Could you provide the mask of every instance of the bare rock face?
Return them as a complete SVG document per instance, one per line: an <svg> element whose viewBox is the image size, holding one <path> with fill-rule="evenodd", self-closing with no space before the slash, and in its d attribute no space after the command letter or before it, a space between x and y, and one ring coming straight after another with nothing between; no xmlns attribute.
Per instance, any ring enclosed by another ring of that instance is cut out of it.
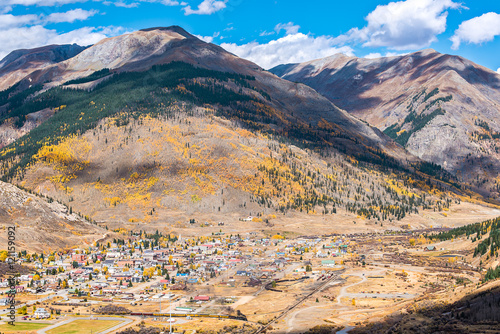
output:
<svg viewBox="0 0 500 334"><path fill-rule="evenodd" d="M18 128L13 121L13 119L9 119L9 120L0 125L0 148L1 148L13 142L24 135L28 133L33 129L45 121L54 114L54 111L48 108L41 110L27 115L26 120L22 127Z"/></svg>
<svg viewBox="0 0 500 334"><path fill-rule="evenodd" d="M305 83L315 89L337 105L382 130L412 153L425 160L439 164L462 180L471 184L484 194L499 196L496 180L500 171L499 139L500 125L500 75L490 70L461 57L442 54L430 49L403 56L367 59L337 55L300 64L279 65L270 71L288 80Z"/></svg>
<svg viewBox="0 0 500 334"><path fill-rule="evenodd" d="M186 37L174 31L168 30L163 30L161 34L156 31L140 31L111 38L104 39L65 63L68 69L75 70L100 70L104 68L116 69L132 62L139 62L165 53L167 49L172 45L172 42L179 41L186 39Z"/></svg>
<svg viewBox="0 0 500 334"><path fill-rule="evenodd" d="M74 213L70 213L67 207L55 201L32 194L20 189L13 185L0 181L0 228L5 230L9 227L15 227L15 241L18 248L33 251L38 251L50 249L54 250L77 245L88 245L102 237L107 231L86 221ZM0 239L3 245L7 244L7 233L2 233Z"/></svg>

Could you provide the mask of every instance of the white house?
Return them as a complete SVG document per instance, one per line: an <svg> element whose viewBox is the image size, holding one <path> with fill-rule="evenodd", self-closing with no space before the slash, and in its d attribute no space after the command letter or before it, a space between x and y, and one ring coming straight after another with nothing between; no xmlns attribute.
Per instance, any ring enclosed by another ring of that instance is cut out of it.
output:
<svg viewBox="0 0 500 334"><path fill-rule="evenodd" d="M44 308L39 308L35 310L34 317L37 319L43 319L48 318L50 317L50 313L45 310Z"/></svg>

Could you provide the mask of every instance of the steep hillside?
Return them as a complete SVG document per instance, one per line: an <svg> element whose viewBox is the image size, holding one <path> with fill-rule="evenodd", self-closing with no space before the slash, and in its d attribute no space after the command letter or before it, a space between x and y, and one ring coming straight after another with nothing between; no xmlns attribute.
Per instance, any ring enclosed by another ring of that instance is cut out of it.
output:
<svg viewBox="0 0 500 334"><path fill-rule="evenodd" d="M497 334L500 323L500 281L495 281L475 290L459 299L453 292L451 299L449 293L445 296L441 296L430 300L426 298L413 303L405 311L386 317L383 321L357 327L350 332L357 334L368 333L372 334L393 333L410 334L417 333L441 333L445 334L466 333L480 333Z"/></svg>
<svg viewBox="0 0 500 334"><path fill-rule="evenodd" d="M64 205L51 199L31 194L12 185L0 181L0 213L1 223L0 228L5 231L0 236L0 242L6 249L8 233L6 227L15 226L15 242L18 250L41 251L53 250L91 244L96 240L103 238L107 231L91 223L74 213Z"/></svg>
<svg viewBox="0 0 500 334"><path fill-rule="evenodd" d="M26 122L33 118L38 119L34 113L45 110L49 118L51 113L58 112L58 117L53 117L43 131L43 136L50 136L54 141L60 135L65 135L93 127L99 119L140 105L147 109L161 109L159 102L168 105L172 99L186 99L197 104L216 104L222 107L221 111L226 117L238 119L251 129L264 131L274 135L283 135L293 140L318 147L336 147L361 159L380 163L395 158L404 161L416 161L414 157L408 154L382 133L348 114L308 87L281 79L261 69L256 65L233 55L214 45L201 41L178 27L170 27L141 31L104 40L68 60L32 73L18 85L23 86L27 80L32 84L31 88L16 94L3 94L4 111L0 117L0 122L6 128L3 135L6 139L4 145L12 142L12 137L4 134L13 132L12 128L30 131L41 122L25 127ZM9 152L8 156L23 154L23 164L27 163L32 155L25 154L27 149L36 151L45 140L39 137L34 142L30 134L21 143L24 148ZM77 101L88 103L93 95L100 98L96 102L107 105L104 111L87 113L88 117L79 118L79 114L86 111L87 107ZM151 93L158 104L152 106Z"/></svg>
<svg viewBox="0 0 500 334"><path fill-rule="evenodd" d="M71 45L53 45L32 49L17 50L12 52L0 61L0 115L8 114L9 109L15 108L21 105L26 97L42 89L42 85L36 85L31 79L25 79L28 75L38 70L45 68L73 57L87 48L75 44ZM32 113L26 117L26 121L22 125L18 123L13 119L3 122L0 126L0 148L11 143L45 121L49 117L54 113L50 110L42 110L37 112Z"/></svg>
<svg viewBox="0 0 500 334"><path fill-rule="evenodd" d="M52 45L31 49L16 50L12 52L0 61L0 90L4 90L19 82L28 75L35 71L56 63L72 58L87 48L74 44L72 45Z"/></svg>
<svg viewBox="0 0 500 334"><path fill-rule="evenodd" d="M433 50L425 50L403 56L372 59L365 59L337 55L300 64L279 65L270 71L291 81L302 82L312 87L342 108L382 130L412 153L424 160L438 164L462 180L471 184L480 192L499 199L500 145L500 75L461 57L437 53Z"/></svg>
<svg viewBox="0 0 500 334"><path fill-rule="evenodd" d="M3 178L55 198L100 221L117 224L166 221L175 223L198 217L212 221L221 220L228 215L236 219L252 215L260 225L275 215L311 214L319 220L338 211L344 220L361 219L368 225L390 224L399 229L405 219L423 210L447 217L446 210L461 201L460 197L449 192L473 195L437 166L425 163L410 155L384 134L340 109L309 87L281 79L251 63L194 37L178 27L147 30L103 40L72 58L32 73L26 80L34 83L31 89L4 96L5 111L0 117L1 121L19 129L25 126L36 113L46 113L46 118L27 130L24 136L0 150L0 171Z"/></svg>
<svg viewBox="0 0 500 334"><path fill-rule="evenodd" d="M391 228L398 228L411 222L412 229L438 223L433 219L416 219L419 213L429 212L445 218L451 206L460 202L461 198L439 190L428 180L398 172L378 171L369 165L345 156L334 149L323 149L320 153L271 139L264 134L254 133L243 128L238 120L227 120L211 107L196 107L181 101L167 107L164 113L134 116L122 114L101 120L96 127L80 135L69 136L54 145L47 144L40 149L21 178L23 186L54 197L79 211L88 213L93 219L116 227L139 223L155 224L160 222L179 227L191 219L201 222L237 221L248 216L256 217L252 223L263 227L280 217L310 216L313 220L346 221L360 220L360 228L377 228L382 225Z"/></svg>

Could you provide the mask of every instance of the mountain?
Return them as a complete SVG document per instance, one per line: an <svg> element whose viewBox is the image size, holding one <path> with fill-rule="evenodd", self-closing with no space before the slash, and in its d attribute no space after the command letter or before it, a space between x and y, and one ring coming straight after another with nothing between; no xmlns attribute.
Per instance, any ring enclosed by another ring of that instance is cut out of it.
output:
<svg viewBox="0 0 500 334"><path fill-rule="evenodd" d="M85 81L85 85L75 87L89 89L114 74L149 71L153 66L167 64L174 61L190 64L196 67L227 73L231 73L250 77L252 86L240 88L244 95L250 94L256 103L264 103L271 113L277 110L275 124L282 131L291 125L301 127L300 132L307 132L306 128L321 124L330 137L349 137L353 145L345 142L344 138L338 138L342 146L349 146L354 151L364 151L363 145L382 149L391 155L410 160L414 159L377 130L340 109L306 85L298 84L281 79L252 63L227 52L219 46L204 42L177 26L165 28L153 28L102 40L72 58L32 72L18 83L22 87L31 87L29 93L33 94L44 89L61 86L66 83ZM26 120L33 112L21 111L19 115L11 110L3 115L0 119L4 124L15 122L19 125L24 125ZM148 80L156 80L155 74L150 71ZM27 96L26 90L15 102L22 100ZM6 103L3 110L12 109L12 103ZM265 119L266 127L270 128L269 119ZM339 127L339 132L331 131L333 127ZM40 111L34 107L28 111ZM253 92L244 92L245 88ZM356 145L359 140L362 145Z"/></svg>
<svg viewBox="0 0 500 334"><path fill-rule="evenodd" d="M5 114L9 105L4 105L8 97L17 94L19 103L30 94L41 88L41 86L32 87L34 83L30 78L26 79L30 74L34 72L66 60L75 56L87 48L74 44L70 45L52 45L31 49L16 50L10 53L0 61L0 106L0 113ZM16 126L11 122L7 121L0 125L0 148L11 143L45 121L52 114L48 109L30 114L22 126Z"/></svg>
<svg viewBox="0 0 500 334"><path fill-rule="evenodd" d="M74 44L70 45L52 45L31 49L26 49L16 50L10 53L0 61L0 90L4 90L15 84L34 71L56 63L58 63L73 57L87 48Z"/></svg>
<svg viewBox="0 0 500 334"><path fill-rule="evenodd" d="M11 184L0 182L0 209L1 227L5 230L0 237L2 244L7 246L8 227L15 227L15 242L18 249L38 252L66 248L71 248L78 245L89 246L95 241L103 238L107 231L100 227L87 221L75 213L71 212L66 206L50 198L42 197L27 192Z"/></svg>
<svg viewBox="0 0 500 334"><path fill-rule="evenodd" d="M336 55L299 64L280 65L270 70L279 76L291 81L305 83L345 110L383 131L402 145L411 153L427 161L438 164L461 180L474 186L476 190L498 199L500 195L498 179L500 171L500 75L462 57L444 54L428 49L402 56L368 59Z"/></svg>
<svg viewBox="0 0 500 334"><path fill-rule="evenodd" d="M271 226L277 215L317 220L328 228L330 221L322 216L336 214L336 221L349 223L362 230L378 230L385 224L422 227L434 220L417 216L419 211L440 212L460 203L460 199L449 190L473 196L446 172L413 156L380 131L346 112L306 85L285 80L212 44L204 42L178 27L148 29L103 40L71 58L35 71L20 81L16 89L0 94L1 124L20 130L28 125L23 136L8 143L0 151L0 173L4 180L17 183L37 193L50 196L112 227L138 228L137 224L188 228L185 222L193 219L210 222L254 216L255 220L245 226ZM360 218L364 222L357 224L352 220Z"/></svg>

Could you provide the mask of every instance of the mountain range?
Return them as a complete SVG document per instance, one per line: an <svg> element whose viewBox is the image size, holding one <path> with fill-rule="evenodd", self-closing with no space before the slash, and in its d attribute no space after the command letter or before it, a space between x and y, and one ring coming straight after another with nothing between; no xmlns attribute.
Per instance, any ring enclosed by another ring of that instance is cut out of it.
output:
<svg viewBox="0 0 500 334"><path fill-rule="evenodd" d="M52 47L45 51L49 54L66 55L68 59L54 63L49 55L38 57L47 61L35 65L26 63L31 72L4 92L11 94L12 87L15 92L39 86L43 83L43 89L60 86L72 80L88 76L96 71L108 69L115 73L148 70L154 65L166 64L174 61L182 61L196 67L253 77L254 90L258 99L266 102L270 107L284 111L282 121L293 122L298 121L307 125L316 124L322 120L341 126L345 135L364 140L370 145L376 143L397 155L406 156L405 152L396 146L376 129L368 126L339 108L307 86L280 79L255 64L233 55L213 44L203 42L178 26L166 28L151 28L120 36L103 40L72 57L69 52L65 52L70 46L60 46L59 52ZM14 57L11 53L2 62L1 70L9 68ZM101 80L89 80L84 89L91 89L93 85L98 84ZM3 144L11 143L14 138L8 138ZM16 71L26 68L21 66Z"/></svg>
<svg viewBox="0 0 500 334"><path fill-rule="evenodd" d="M500 170L500 122L500 74L458 56L441 54L431 49L427 49L401 56L371 59L351 57L340 54L299 64L278 65L270 71L285 79L309 85L338 106L383 131L410 152L423 160L437 164L456 176L460 181L470 184L477 191L497 199L499 195L498 177Z"/></svg>
<svg viewBox="0 0 500 334"><path fill-rule="evenodd" d="M397 72L399 59L359 60L337 55L310 65L286 65L273 69L274 74L213 44L204 42L177 26L147 29L103 40L89 47L63 45L13 52L1 61L0 123L0 172L2 179L58 201L95 221L115 227L145 223L169 222L174 228L195 217L209 221L219 221L229 217L256 216L255 223L270 223L277 215L298 217L336 214L337 220L350 222L360 217L366 222L358 228L376 229L385 224L407 227L410 215L416 227L426 227L426 219L418 212L446 210L452 203L460 203L463 196L481 198L474 193L486 189L480 182L485 174L476 174L475 165L461 171L450 167L453 160L432 159L411 149L414 137L437 122L448 122L451 129L459 128L458 120L447 121L455 112L451 106L463 100L461 95L447 86L425 83L421 78L426 72L411 72L414 78L404 91L396 94L399 102L380 102L392 93L401 75L417 63L427 63L441 55L429 50L407 56L407 68ZM484 136L476 145L496 141L495 110L491 110L491 118L478 117L472 128ZM442 133L428 130L429 141L435 142ZM490 76L491 99L498 93L494 87L495 76ZM336 72L346 72L344 84L336 82ZM363 62L367 72L360 73L355 62ZM498 165L491 161L486 172L493 173ZM445 83L444 74L434 81ZM495 194L489 187L483 196ZM411 134L406 142L401 138L406 133ZM459 135L469 130L455 130Z"/></svg>

